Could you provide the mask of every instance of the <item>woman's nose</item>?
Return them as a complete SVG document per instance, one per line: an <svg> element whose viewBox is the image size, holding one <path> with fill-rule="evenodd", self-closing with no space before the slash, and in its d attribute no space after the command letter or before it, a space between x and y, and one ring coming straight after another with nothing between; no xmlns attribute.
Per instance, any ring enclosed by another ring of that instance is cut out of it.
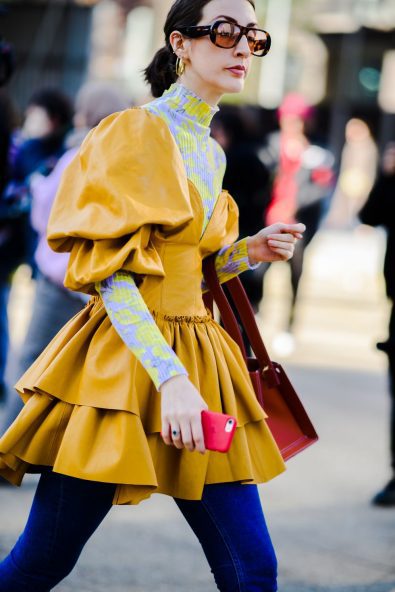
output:
<svg viewBox="0 0 395 592"><path fill-rule="evenodd" d="M245 57L248 57L251 53L249 45L247 40L247 36L243 34L239 42L235 47L236 55L241 55Z"/></svg>

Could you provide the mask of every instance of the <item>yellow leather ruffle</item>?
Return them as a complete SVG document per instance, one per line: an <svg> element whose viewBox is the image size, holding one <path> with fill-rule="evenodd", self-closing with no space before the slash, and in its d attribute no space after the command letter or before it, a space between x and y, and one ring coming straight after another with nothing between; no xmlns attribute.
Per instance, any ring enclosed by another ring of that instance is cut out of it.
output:
<svg viewBox="0 0 395 592"><path fill-rule="evenodd" d="M0 454L0 474L14 484L19 486L26 471L45 465L52 467L55 472L79 478L117 484L113 504L137 504L155 492L185 499L200 499L205 484L233 481L256 483L269 480L283 471L284 467L281 457L273 455L277 449L265 422L260 421L237 428L230 451L226 455L210 451L203 455L166 446L158 433L145 435L140 419L130 412L103 410L88 407L71 405L43 394L33 396L26 405L14 424L14 428L2 437L2 449L11 450ZM265 453L262 461L262 448Z"/></svg>
<svg viewBox="0 0 395 592"><path fill-rule="evenodd" d="M252 388L239 349L221 327L210 318L174 317L154 313L155 319L164 336L180 358L211 410L236 415L239 426L230 450L226 455L212 452L202 455L166 446L161 437L160 398L145 371L124 345L110 323L100 299L96 297L69 322L16 385L26 404L14 424L2 438L0 446L0 475L19 485L25 472L37 465L53 466L54 471L84 479L118 483L114 504L136 504L156 491L187 499L199 499L204 484L229 481L258 482L267 481L284 470L284 463L264 419L265 415L252 393ZM130 365L132 372L123 372Z"/></svg>
<svg viewBox="0 0 395 592"><path fill-rule="evenodd" d="M147 432L160 432L161 426L160 407L160 397L144 368L133 354L125 345L111 323L100 298L94 296L84 309L67 323L50 344L25 373L15 386L26 404L33 393L45 393L67 403L112 410L124 410L140 416ZM253 394L247 370L238 347L224 330L210 317L202 318L202 322L196 322L196 317L172 317L153 312L153 315L160 330L187 370L190 379L205 399L211 411L220 411L236 416L239 426L266 417Z"/></svg>

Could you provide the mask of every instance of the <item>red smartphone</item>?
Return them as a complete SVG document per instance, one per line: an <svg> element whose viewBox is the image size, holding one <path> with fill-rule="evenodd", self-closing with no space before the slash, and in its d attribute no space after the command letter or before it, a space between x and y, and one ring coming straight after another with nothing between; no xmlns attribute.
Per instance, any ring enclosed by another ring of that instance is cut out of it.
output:
<svg viewBox="0 0 395 592"><path fill-rule="evenodd" d="M236 429L237 423L236 419L232 416L226 414L204 410L201 413L205 445L206 449L221 452L227 452L229 449Z"/></svg>

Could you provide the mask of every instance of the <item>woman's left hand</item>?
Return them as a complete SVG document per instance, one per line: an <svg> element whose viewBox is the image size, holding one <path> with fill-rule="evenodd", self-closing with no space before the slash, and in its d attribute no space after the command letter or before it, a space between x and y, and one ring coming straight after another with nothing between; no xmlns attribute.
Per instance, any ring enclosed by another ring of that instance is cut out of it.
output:
<svg viewBox="0 0 395 592"><path fill-rule="evenodd" d="M300 223L291 224L277 223L264 228L247 240L248 254L249 260L251 265L261 262L286 261L293 257L296 242L301 239L306 228L304 224Z"/></svg>

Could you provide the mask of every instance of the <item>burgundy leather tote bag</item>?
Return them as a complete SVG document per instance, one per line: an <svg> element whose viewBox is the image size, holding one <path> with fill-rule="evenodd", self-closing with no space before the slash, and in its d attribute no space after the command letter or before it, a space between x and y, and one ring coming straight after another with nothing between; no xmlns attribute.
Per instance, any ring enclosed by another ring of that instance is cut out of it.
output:
<svg viewBox="0 0 395 592"><path fill-rule="evenodd" d="M255 315L239 277L235 277L224 284L229 292L231 300L228 299L218 279L215 267L215 254L205 259L203 263L203 270L206 284L210 291L204 294L205 305L212 311L213 301L217 304L224 328L239 346L245 360L257 399L267 415L267 423L285 461L305 449L318 440L317 434L299 398L281 365L271 360L264 344L255 320ZM233 309L237 310L238 316L255 357L248 356L239 325Z"/></svg>

